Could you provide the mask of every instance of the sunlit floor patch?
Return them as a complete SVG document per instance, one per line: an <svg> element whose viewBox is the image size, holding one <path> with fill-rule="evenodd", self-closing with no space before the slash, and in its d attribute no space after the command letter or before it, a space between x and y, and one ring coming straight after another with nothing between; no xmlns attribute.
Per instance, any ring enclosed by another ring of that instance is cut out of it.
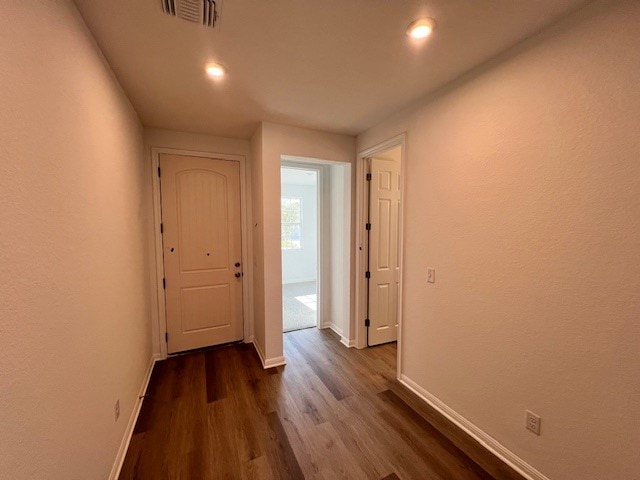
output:
<svg viewBox="0 0 640 480"><path fill-rule="evenodd" d="M289 284L283 285L283 331L289 331L315 327L317 324L317 287L316 282L305 282L303 283Z"/></svg>
<svg viewBox="0 0 640 480"><path fill-rule="evenodd" d="M298 296L295 297L295 299L307 307L314 311L317 311L317 296L315 293L314 295Z"/></svg>

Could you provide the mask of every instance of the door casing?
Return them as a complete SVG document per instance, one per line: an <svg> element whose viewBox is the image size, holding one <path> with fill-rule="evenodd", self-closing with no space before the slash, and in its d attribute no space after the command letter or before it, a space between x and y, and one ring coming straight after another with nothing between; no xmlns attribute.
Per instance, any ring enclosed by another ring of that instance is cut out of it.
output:
<svg viewBox="0 0 640 480"><path fill-rule="evenodd" d="M356 267L355 330L355 347L361 349L366 347L366 328L364 323L367 310L367 282L365 276L367 267L368 251L366 223L368 216L368 188L366 179L367 167L367 159L397 146L401 146L401 161L400 172L402 201L399 220L400 278L398 309L397 374L399 379L401 370L402 328L402 316L404 273L403 263L404 253L404 247L405 189L406 147L406 133L403 133L362 151L357 154L356 175Z"/></svg>
<svg viewBox="0 0 640 480"><path fill-rule="evenodd" d="M164 271L162 237L160 231L161 211L160 179L158 174L159 164L159 156L164 153L233 161L239 162L240 168L240 192L241 210L242 254L243 274L242 280L243 296L243 342L248 343L253 342L253 307L252 303L253 293L253 276L252 247L249 235L250 231L250 221L248 213L248 204L249 200L247 188L249 182L247 178L248 171L245 156L210 152L201 152L179 149L152 147L151 166L153 201L155 264L156 268L154 281L155 283L156 301L152 308L152 343L154 350L158 344L161 359L167 358L167 346L165 335L167 328L165 293L163 286Z"/></svg>

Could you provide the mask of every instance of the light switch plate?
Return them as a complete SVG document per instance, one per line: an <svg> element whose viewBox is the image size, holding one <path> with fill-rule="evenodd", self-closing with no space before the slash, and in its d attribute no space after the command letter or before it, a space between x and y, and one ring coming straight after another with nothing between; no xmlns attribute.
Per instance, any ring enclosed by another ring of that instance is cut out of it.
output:
<svg viewBox="0 0 640 480"><path fill-rule="evenodd" d="M427 282L430 283L435 283L435 269L433 268L428 268L427 273Z"/></svg>

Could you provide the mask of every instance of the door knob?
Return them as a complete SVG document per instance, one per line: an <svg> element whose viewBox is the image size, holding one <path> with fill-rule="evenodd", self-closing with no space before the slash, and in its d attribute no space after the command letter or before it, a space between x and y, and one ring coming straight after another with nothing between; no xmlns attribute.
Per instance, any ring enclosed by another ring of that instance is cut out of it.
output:
<svg viewBox="0 0 640 480"><path fill-rule="evenodd" d="M236 272L235 275L236 278L240 278L242 275L242 273L238 272Z"/></svg>

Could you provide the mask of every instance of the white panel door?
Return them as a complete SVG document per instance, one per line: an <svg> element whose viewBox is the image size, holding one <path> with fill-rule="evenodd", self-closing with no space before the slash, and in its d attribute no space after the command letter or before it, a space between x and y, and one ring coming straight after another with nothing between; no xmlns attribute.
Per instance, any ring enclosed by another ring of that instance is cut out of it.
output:
<svg viewBox="0 0 640 480"><path fill-rule="evenodd" d="M395 341L397 337L397 316L399 296L399 245L400 179L400 163L395 161L372 158L370 162L371 179L370 184L370 206L369 221L371 225L369 240L369 314L368 345L375 345Z"/></svg>
<svg viewBox="0 0 640 480"><path fill-rule="evenodd" d="M243 337L240 195L240 178L238 162L180 155L160 154L164 265L166 285L165 289L167 320L168 352L172 353L239 340Z"/></svg>

